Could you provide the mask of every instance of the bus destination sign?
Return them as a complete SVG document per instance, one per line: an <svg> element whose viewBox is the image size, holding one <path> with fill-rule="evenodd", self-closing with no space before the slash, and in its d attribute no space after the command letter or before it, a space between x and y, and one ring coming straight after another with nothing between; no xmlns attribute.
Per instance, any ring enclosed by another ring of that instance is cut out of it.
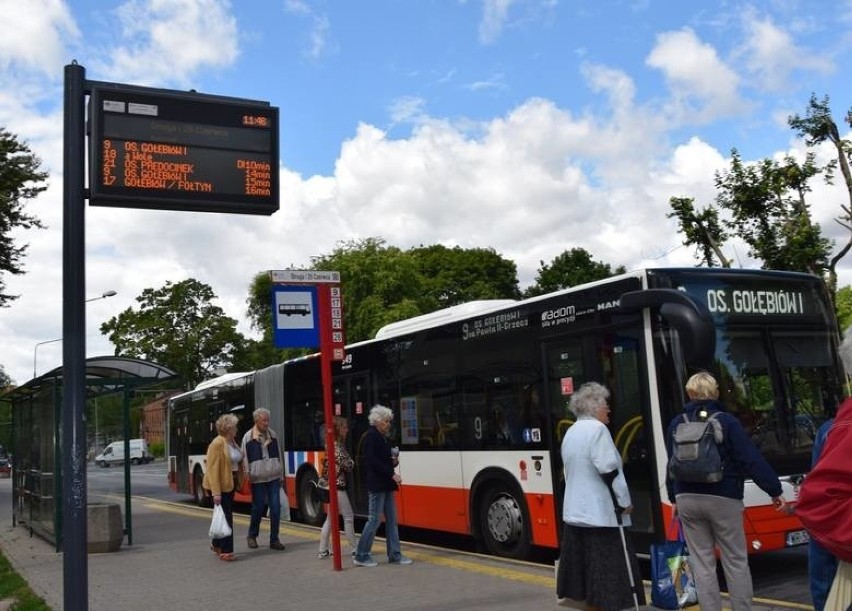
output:
<svg viewBox="0 0 852 611"><path fill-rule="evenodd" d="M90 179L90 201L91 205L158 209L271 215L279 209L278 151L278 108L263 102L134 87L93 87L91 98Z"/></svg>

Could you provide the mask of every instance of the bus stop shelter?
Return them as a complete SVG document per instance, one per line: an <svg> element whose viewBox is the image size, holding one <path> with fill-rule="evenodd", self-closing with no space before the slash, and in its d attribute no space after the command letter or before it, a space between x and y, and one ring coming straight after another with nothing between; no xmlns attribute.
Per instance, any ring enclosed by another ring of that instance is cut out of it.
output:
<svg viewBox="0 0 852 611"><path fill-rule="evenodd" d="M62 444L61 415L63 390L62 366L0 395L0 402L11 406L11 454L13 485L13 524L27 527L31 532L54 544L56 551L62 551ZM178 381L177 374L162 365L139 359L114 356L89 357L86 361L86 401L97 397L121 393L123 397L124 438L129 440L130 432L129 408L131 398L140 391L150 392L160 387L165 392ZM124 531L128 544L132 544L132 527L130 496L129 462L125 461L124 496Z"/></svg>

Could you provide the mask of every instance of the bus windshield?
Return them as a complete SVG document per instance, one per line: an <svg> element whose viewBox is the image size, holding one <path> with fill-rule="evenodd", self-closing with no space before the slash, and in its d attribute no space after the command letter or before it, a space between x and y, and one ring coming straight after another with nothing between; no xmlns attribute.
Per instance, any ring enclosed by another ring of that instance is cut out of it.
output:
<svg viewBox="0 0 852 611"><path fill-rule="evenodd" d="M717 335L717 365L721 373L720 398L731 413L737 414L761 452L780 473L804 472L809 468L810 456L817 428L836 410L838 397L829 390L834 387L832 361L828 351L831 341L828 329L820 332L764 329L720 329Z"/></svg>
<svg viewBox="0 0 852 611"><path fill-rule="evenodd" d="M816 432L822 423L833 415L840 401L842 392L836 353L838 335L831 302L823 284L817 277L795 273L719 271L715 274L700 274L693 270L675 270L657 275L657 282L686 292L706 307L715 324L715 353L709 366L718 376L721 400L730 412L737 415L760 451L780 475L802 474L809 470L811 453Z"/></svg>

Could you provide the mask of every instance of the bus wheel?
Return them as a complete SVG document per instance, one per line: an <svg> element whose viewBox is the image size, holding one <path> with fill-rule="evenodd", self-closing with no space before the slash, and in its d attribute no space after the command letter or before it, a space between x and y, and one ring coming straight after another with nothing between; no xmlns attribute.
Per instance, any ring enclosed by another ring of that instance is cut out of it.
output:
<svg viewBox="0 0 852 611"><path fill-rule="evenodd" d="M317 475L312 471L308 471L302 475L298 482L297 497L298 507L302 521L311 525L318 526L323 523L325 519L325 515L322 504L317 500L315 491L316 487Z"/></svg>
<svg viewBox="0 0 852 611"><path fill-rule="evenodd" d="M194 488L193 492L195 503L200 507L207 507L211 506L211 500L204 492L202 482L203 484L203 475L200 469L197 469L194 474L193 478L194 482Z"/></svg>
<svg viewBox="0 0 852 611"><path fill-rule="evenodd" d="M499 483L489 487L483 494L479 505L480 535L482 542L489 553L498 556L521 559L528 557L531 545L530 540L529 524L523 505L523 497L518 489Z"/></svg>

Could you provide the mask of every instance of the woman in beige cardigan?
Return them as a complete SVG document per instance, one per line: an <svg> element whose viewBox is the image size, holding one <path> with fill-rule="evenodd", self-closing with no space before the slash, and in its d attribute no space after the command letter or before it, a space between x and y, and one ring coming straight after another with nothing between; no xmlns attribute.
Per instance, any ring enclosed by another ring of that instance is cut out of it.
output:
<svg viewBox="0 0 852 611"><path fill-rule="evenodd" d="M238 419L232 414L224 414L217 419L216 424L218 435L209 445L206 456L206 471L203 483L204 488L212 493L214 505L221 505L229 525L233 530L233 509L234 493L238 485L239 475L243 459L242 451L235 441ZM236 560L233 550L233 532L228 537L212 540L211 549L223 562Z"/></svg>

